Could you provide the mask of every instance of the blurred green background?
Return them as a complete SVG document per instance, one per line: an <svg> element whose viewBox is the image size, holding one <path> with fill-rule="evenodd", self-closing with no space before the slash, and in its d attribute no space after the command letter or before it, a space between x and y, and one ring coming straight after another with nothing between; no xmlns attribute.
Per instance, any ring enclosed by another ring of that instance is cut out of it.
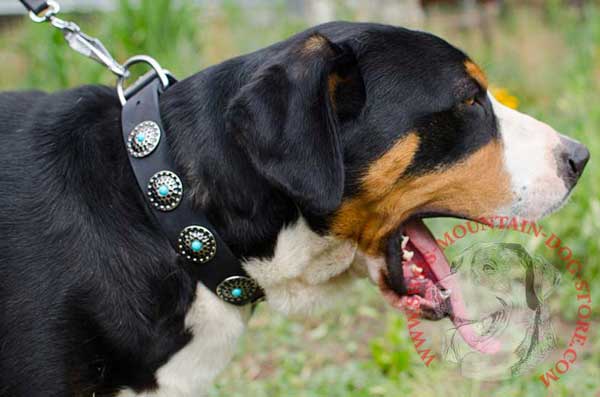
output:
<svg viewBox="0 0 600 397"><path fill-rule="evenodd" d="M337 304L333 310L316 313L309 318L287 318L274 313L263 304L252 319L238 355L213 388L210 396L327 396L331 397L400 396L600 396L600 297L600 182L600 166L595 157L600 151L600 7L592 2L538 1L471 2L433 2L424 9L418 1L359 2L355 1L285 2L238 2L231 0L198 4L187 1L147 0L113 3L109 11L71 14L85 31L100 38L120 61L137 53L148 53L181 78L217 62L273 43L317 22L329 19L366 20L402 24L436 33L469 53L486 71L499 97L588 145L593 157L571 201L558 213L543 221L544 228L557 234L585 264L585 277L592 285L594 316L585 347L580 349L577 364L548 390L539 381L539 375L551 367L552 359L528 376L499 382L478 382L461 377L455 369L441 365L424 366L415 352L402 316L386 308L377 291L365 281L358 282L345 302ZM55 90L90 83L114 84L112 75L100 66L69 50L60 33L30 22L22 16L0 17L0 90L34 89ZM562 349L572 333L578 304L571 277L567 273L552 306ZM561 262L537 241L517 236L495 235L494 239L516 239L557 265L562 272ZM452 226L452 221L431 220L430 224L439 234ZM449 252L451 257L462 248L460 243ZM488 240L493 236L479 236Z"/></svg>

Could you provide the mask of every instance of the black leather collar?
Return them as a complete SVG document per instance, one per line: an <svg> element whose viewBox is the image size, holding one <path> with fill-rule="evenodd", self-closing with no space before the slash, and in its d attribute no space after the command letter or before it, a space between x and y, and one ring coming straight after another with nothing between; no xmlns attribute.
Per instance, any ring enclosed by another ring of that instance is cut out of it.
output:
<svg viewBox="0 0 600 397"><path fill-rule="evenodd" d="M257 302L264 296L262 289L247 275L240 262L233 254L209 222L204 213L192 210L190 197L169 154L168 140L161 121L159 105L159 97L163 91L160 78L154 73L143 78L128 91L127 100L122 109L122 127L123 137L132 169L152 214L178 254L189 263L193 274L209 289L225 301L239 306Z"/></svg>
<svg viewBox="0 0 600 397"><path fill-rule="evenodd" d="M35 14L39 14L40 13L48 8L48 4L46 1L42 0L20 0L20 1L27 9Z"/></svg>

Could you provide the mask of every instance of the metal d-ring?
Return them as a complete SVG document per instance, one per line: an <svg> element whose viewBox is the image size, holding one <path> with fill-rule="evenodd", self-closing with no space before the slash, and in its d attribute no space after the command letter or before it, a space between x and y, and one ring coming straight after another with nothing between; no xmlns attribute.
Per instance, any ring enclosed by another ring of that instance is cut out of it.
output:
<svg viewBox="0 0 600 397"><path fill-rule="evenodd" d="M136 64L141 63L145 63L151 66L159 78L164 90L169 86L168 72L162 68L158 62L154 59L146 55L139 55L130 58L123 64L123 68L127 75L119 76L117 83L117 91L121 104L124 105L127 101L123 85L129 74L127 73L130 67Z"/></svg>
<svg viewBox="0 0 600 397"><path fill-rule="evenodd" d="M48 8L39 14L36 14L32 11L29 12L29 16L31 20L37 23L40 23L48 21L60 12L60 5L56 1L52 0L47 1Z"/></svg>

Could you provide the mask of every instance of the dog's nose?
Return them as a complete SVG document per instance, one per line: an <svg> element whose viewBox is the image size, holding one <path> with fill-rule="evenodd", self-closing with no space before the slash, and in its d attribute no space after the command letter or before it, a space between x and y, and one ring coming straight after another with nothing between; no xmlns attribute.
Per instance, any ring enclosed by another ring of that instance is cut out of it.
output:
<svg viewBox="0 0 600 397"><path fill-rule="evenodd" d="M581 176L590 157L590 153L586 146L572 139L563 136L561 139L561 148L560 153L558 153L557 159L560 175L569 189L575 185Z"/></svg>

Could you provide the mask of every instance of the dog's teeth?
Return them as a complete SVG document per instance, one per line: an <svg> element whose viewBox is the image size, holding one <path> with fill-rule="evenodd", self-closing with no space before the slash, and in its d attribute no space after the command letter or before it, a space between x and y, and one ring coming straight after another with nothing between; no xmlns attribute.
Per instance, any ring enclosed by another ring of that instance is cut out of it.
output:
<svg viewBox="0 0 600 397"><path fill-rule="evenodd" d="M415 275L423 272L423 269L415 264L412 264L411 266L411 270Z"/></svg>
<svg viewBox="0 0 600 397"><path fill-rule="evenodd" d="M409 237L404 235L402 237L401 247L403 251L406 247L409 241Z"/></svg>
<svg viewBox="0 0 600 397"><path fill-rule="evenodd" d="M422 274L417 277L419 279L424 279L424 277Z"/></svg>
<svg viewBox="0 0 600 397"><path fill-rule="evenodd" d="M403 250L403 260L408 261L412 260L414 256L414 252L413 251Z"/></svg>

